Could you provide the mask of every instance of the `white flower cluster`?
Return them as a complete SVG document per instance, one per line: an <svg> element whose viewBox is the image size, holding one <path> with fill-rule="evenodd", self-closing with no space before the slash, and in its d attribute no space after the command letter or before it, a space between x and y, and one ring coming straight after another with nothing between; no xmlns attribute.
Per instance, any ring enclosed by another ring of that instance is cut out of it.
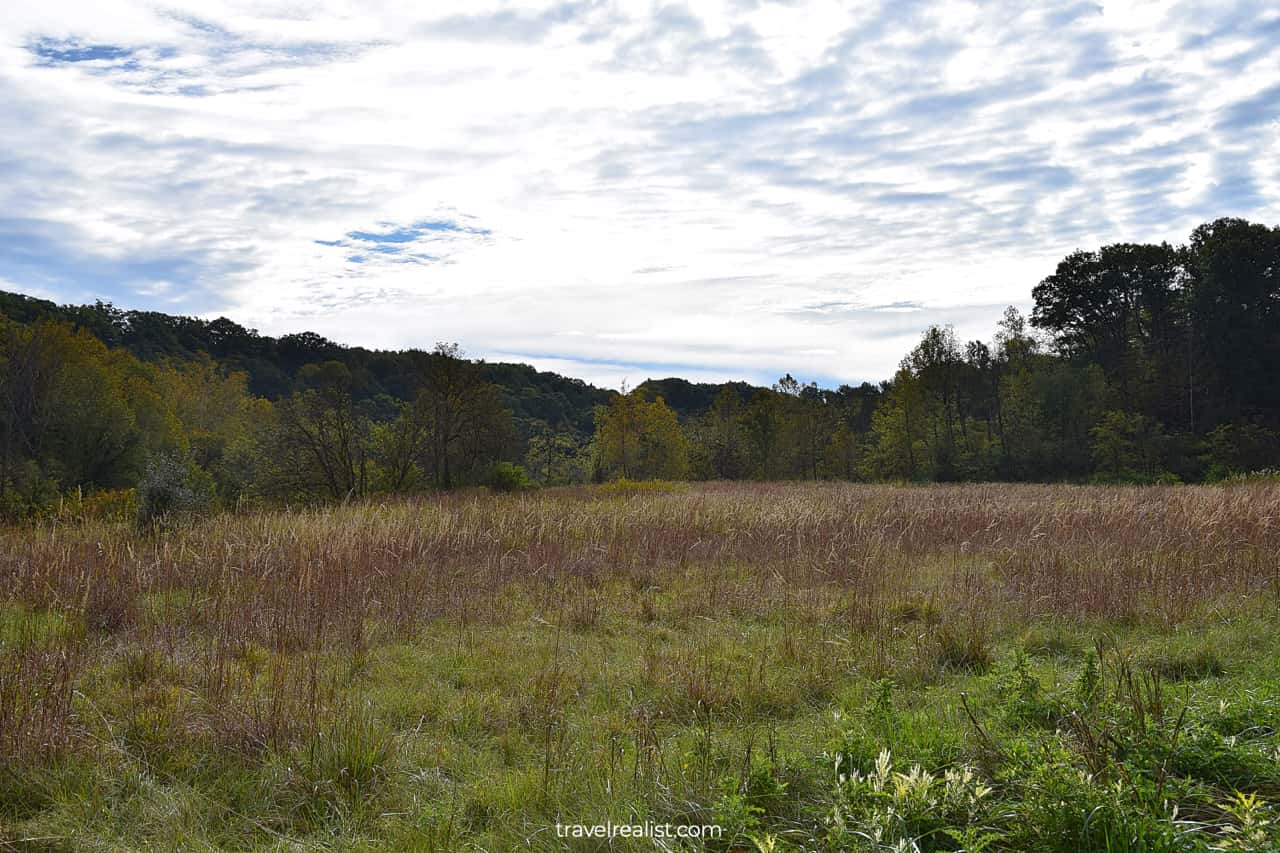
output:
<svg viewBox="0 0 1280 853"><path fill-rule="evenodd" d="M891 751L881 750L872 770L864 774L855 769L843 770L843 756L837 756L835 764L836 776L842 790L843 807L835 809L831 820L833 827L857 837L870 845L871 849L908 853L919 849L913 828L930 821L942 821L953 826L967 825L975 818L980 803L992 793L992 789L981 781L970 766L959 766L935 775L916 764L905 772L894 770Z"/></svg>

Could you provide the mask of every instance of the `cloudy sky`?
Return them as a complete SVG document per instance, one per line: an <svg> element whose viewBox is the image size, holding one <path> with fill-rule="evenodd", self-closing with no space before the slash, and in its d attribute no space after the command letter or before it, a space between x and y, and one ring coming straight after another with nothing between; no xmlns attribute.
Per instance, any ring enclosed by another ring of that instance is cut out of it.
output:
<svg viewBox="0 0 1280 853"><path fill-rule="evenodd" d="M669 375L770 381L784 371L825 383L884 378L929 323L952 323L963 338L989 337L1004 305L1029 306L1030 290L1068 250L1124 240L1183 240L1196 223L1227 214L1280 222L1280 9L1272 2L709 2L409 3L368 0L233 2L6 0L0 35L0 287L71 303L103 298L124 307L232 318L271 334L310 329L347 343L396 348L456 339L472 356L523 361L605 384Z"/></svg>

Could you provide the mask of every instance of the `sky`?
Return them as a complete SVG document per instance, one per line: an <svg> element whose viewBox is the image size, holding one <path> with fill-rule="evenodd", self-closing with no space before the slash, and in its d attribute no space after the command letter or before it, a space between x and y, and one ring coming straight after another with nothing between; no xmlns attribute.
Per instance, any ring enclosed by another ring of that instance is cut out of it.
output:
<svg viewBox="0 0 1280 853"><path fill-rule="evenodd" d="M311 329L343 343L396 349L456 340L471 357L524 362L611 387L665 376L769 383L785 372L826 385L887 378L929 324L953 324L961 339L989 339L1005 306L1031 307L1031 290L1067 252L1117 241L1184 241L1196 224L1225 215L1280 222L1280 8L1272 2L920 2L702 2L407 3L372 0L237 2L6 0L0 32L0 288L67 302L112 301L118 306L232 319L272 335Z"/></svg>

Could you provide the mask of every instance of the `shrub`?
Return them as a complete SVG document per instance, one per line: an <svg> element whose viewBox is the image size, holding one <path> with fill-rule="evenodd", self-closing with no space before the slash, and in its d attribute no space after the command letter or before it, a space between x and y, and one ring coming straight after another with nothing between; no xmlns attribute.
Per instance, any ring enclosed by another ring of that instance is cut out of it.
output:
<svg viewBox="0 0 1280 853"><path fill-rule="evenodd" d="M996 680L996 690L1002 701L1002 710L1006 721L1015 726L1030 725L1051 725L1058 716L1057 704L1052 697L1046 695L1043 687L1031 669L1029 662L1023 651L1019 649L1007 668L999 674Z"/></svg>
<svg viewBox="0 0 1280 853"><path fill-rule="evenodd" d="M151 526L176 516L195 514L209 509L213 499L214 485L211 477L193 463L168 454L160 454L150 459L138 491L138 508L137 519L139 526Z"/></svg>
<svg viewBox="0 0 1280 853"><path fill-rule="evenodd" d="M533 484L526 470L523 466L505 462L499 462L494 465L487 478L487 485L495 492L513 492L522 491L532 488Z"/></svg>
<svg viewBox="0 0 1280 853"><path fill-rule="evenodd" d="M16 519L37 516L48 511L56 505L58 497L58 484L55 479L45 475L34 461L28 461L17 464L4 484L3 494L0 498L0 517L7 519Z"/></svg>
<svg viewBox="0 0 1280 853"><path fill-rule="evenodd" d="M1280 470L1274 469L1262 469L1238 474L1224 474L1220 472L1209 478L1214 482L1219 482L1226 485L1267 484L1280 482ZM1211 476L1215 473L1211 471Z"/></svg>
<svg viewBox="0 0 1280 853"><path fill-rule="evenodd" d="M1245 422L1219 425L1209 437L1210 462L1214 472L1220 475L1235 475L1267 469L1280 461L1280 436L1258 424Z"/></svg>
<svg viewBox="0 0 1280 853"><path fill-rule="evenodd" d="M873 849L904 850L934 850L941 839L948 836L977 840L980 835L987 835L986 846L998 839L998 832L990 829L994 791L971 767L960 765L934 773L915 763L905 772L895 770L891 752L886 749L879 754L872 769L865 773L836 761L837 787L835 801L829 820L828 842L834 849L865 849L863 842L869 838L878 843ZM979 848L972 841L965 849Z"/></svg>

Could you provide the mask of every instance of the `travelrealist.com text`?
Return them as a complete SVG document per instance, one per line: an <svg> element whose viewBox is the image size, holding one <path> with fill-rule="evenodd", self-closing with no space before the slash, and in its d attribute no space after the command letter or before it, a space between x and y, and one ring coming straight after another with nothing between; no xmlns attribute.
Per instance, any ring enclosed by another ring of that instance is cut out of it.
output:
<svg viewBox="0 0 1280 853"><path fill-rule="evenodd" d="M717 825L675 825L668 823L647 822L636 824L630 823L616 824L611 821L596 824L555 824L556 836L560 838L582 838L597 839L630 838L677 839L721 839L724 829Z"/></svg>

